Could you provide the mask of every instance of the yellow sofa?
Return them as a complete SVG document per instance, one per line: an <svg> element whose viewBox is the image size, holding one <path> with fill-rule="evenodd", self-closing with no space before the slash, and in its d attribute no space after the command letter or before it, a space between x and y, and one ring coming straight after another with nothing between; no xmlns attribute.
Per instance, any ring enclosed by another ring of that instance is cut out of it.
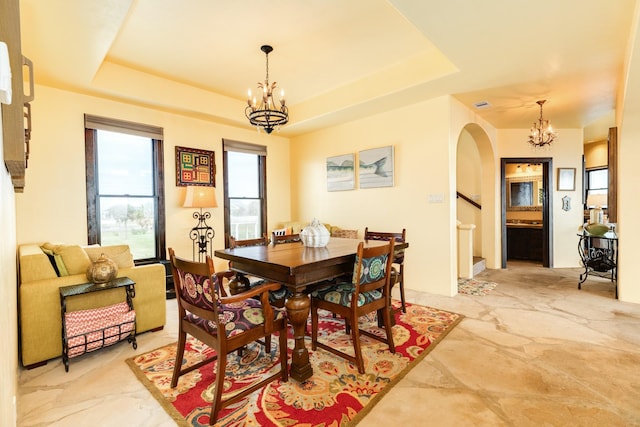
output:
<svg viewBox="0 0 640 427"><path fill-rule="evenodd" d="M22 365L28 368L46 364L47 360L62 356L62 332L59 287L87 282L86 271L91 262L103 253L116 262L118 266L118 277L130 277L135 283L135 297L132 302L136 313L136 333L162 329L166 322L166 276L164 266L160 263L135 266L127 245L81 247L77 245L25 244L18 247L19 265L19 316ZM72 311L99 307L125 301L125 289L119 288L75 296L67 299L67 311Z"/></svg>

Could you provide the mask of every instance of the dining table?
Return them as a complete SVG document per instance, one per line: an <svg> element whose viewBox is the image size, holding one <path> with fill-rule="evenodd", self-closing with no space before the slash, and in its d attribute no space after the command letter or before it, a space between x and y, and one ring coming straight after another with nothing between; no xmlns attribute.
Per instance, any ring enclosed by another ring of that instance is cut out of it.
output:
<svg viewBox="0 0 640 427"><path fill-rule="evenodd" d="M231 261L232 270L243 274L260 277L270 281L277 282L287 287L291 294L286 300L285 305L289 321L293 328L294 348L292 354L290 373L291 377L301 382L311 377L313 372L309 359L309 352L304 343L307 321L310 310L310 299L309 294L313 289L323 285L329 280L343 276L352 274L359 242L364 242L365 247L372 247L384 245L388 242L373 240L366 241L358 239L331 237L325 247L309 247L300 242L242 247L215 250L214 255L219 258ZM408 247L408 242L395 244L394 250L402 250Z"/></svg>

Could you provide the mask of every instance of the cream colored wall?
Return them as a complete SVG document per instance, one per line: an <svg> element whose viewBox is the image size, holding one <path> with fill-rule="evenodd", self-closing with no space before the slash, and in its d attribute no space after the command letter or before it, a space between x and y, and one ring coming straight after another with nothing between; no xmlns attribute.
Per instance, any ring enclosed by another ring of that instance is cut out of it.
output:
<svg viewBox="0 0 640 427"><path fill-rule="evenodd" d="M606 167L608 163L608 144L607 140L584 144L585 166L587 169L592 168L602 167Z"/></svg>
<svg viewBox="0 0 640 427"><path fill-rule="evenodd" d="M11 177L3 166L0 170L0 234L2 241L0 248L0 326L2 332L4 349L0 358L0 426L15 426L17 422L16 411L17 378L18 364L18 345L16 267L15 197ZM2 114L0 114L0 147L3 147L2 126ZM0 149L0 164L4 165L3 153Z"/></svg>
<svg viewBox="0 0 640 427"><path fill-rule="evenodd" d="M619 129L618 135L619 145L618 170L618 229L620 237L619 245L618 292L620 300L628 302L640 303L640 287L638 283L638 273L637 264L640 257L640 247L637 243L640 235L640 221L638 221L638 212L640 212L640 200L637 189L640 181L640 169L637 164L640 156L640 99L637 95L640 91L640 3L636 8L634 19L634 25L631 40L632 45L626 65L627 84L618 97L616 122Z"/></svg>
<svg viewBox="0 0 640 427"><path fill-rule="evenodd" d="M457 140L464 130L472 136L478 148L481 165L481 193L483 209L481 214L482 224L475 233L481 233L482 247L482 256L486 261L487 268L501 268L500 225L500 197L499 184L500 180L499 161L496 148L497 134L495 128L482 119L474 112L455 99L451 97L450 108L451 125L450 130L450 140Z"/></svg>
<svg viewBox="0 0 640 427"><path fill-rule="evenodd" d="M456 183L456 190L478 203L482 206L482 179L480 154L476 142L467 130L463 130L460 135L457 148ZM473 234L473 256L482 256L482 211L461 198L458 198L456 204L456 218L464 224L474 224L476 227Z"/></svg>
<svg viewBox="0 0 640 427"><path fill-rule="evenodd" d="M521 157L551 157L553 161L553 168L551 184L552 209L550 216L553 226L553 261L552 266L558 268L579 266L579 257L577 251L577 230L583 221L582 196L582 174L583 134L581 129L558 129L559 140L553 143L549 150L532 150L527 143L528 130L518 129L504 129L498 131L499 151L501 158L506 157L514 158ZM557 191L557 169L559 168L576 168L576 185L574 191ZM571 210L567 211L562 210L562 199L565 195L571 198Z"/></svg>
<svg viewBox="0 0 640 427"><path fill-rule="evenodd" d="M291 142L292 192L292 219L309 220L315 217L323 221L343 227L359 229L361 235L366 225L372 229L394 231L406 228L410 247L406 254L406 287L413 289L446 295L450 295L455 291L456 258L451 255L455 252L455 219L452 214L455 210L455 175L449 173L455 161L455 142L450 139L450 97L441 97L410 106L294 138ZM326 187L326 158L389 145L394 147L395 184L391 188L361 189L339 192L327 192ZM429 203L429 196L442 196L442 203ZM424 279L428 271L428 280Z"/></svg>
<svg viewBox="0 0 640 427"><path fill-rule="evenodd" d="M224 248L222 203L223 197L222 137L267 146L268 219L270 229L283 218L290 217L290 192L281 190L290 188L289 161L289 141L275 134L268 136L253 130L241 129L163 112L46 87L37 86L37 100L33 104L33 135L25 192L16 196L18 243L53 241L83 244L87 243L84 138L84 113L115 118L158 126L164 129L166 234L167 247L171 247L189 259L193 251L187 233L195 224L191 210L180 207L184 196L184 188L175 186L175 145L215 151L216 170L216 195L221 207L211 209L212 218L209 222L216 232L213 248ZM226 262L216 259L216 269L226 268Z"/></svg>

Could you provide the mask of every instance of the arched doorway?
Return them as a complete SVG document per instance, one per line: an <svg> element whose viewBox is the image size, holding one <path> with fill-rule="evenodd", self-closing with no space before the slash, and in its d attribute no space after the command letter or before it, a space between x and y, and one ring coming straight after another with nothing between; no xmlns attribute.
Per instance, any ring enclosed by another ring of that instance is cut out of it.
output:
<svg viewBox="0 0 640 427"><path fill-rule="evenodd" d="M456 217L460 215L464 218L456 218L464 222L469 219L476 226L474 236L474 255L484 258L487 268L497 269L501 267L501 238L499 202L500 198L499 185L499 173L494 149L489 137L482 127L475 123L469 123L463 128L458 136L456 162L456 186L461 185L458 191L477 203L480 207L475 207L466 201L457 201L456 206Z"/></svg>

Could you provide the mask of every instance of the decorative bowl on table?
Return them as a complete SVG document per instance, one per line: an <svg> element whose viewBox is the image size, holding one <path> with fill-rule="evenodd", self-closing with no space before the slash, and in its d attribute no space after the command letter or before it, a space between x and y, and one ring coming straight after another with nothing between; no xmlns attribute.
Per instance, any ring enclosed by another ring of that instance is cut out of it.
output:
<svg viewBox="0 0 640 427"><path fill-rule="evenodd" d="M322 224L316 219L314 219L311 224L305 227L300 233L300 238L304 245L308 247L325 247L329 241L330 237L330 234L326 227Z"/></svg>
<svg viewBox="0 0 640 427"><path fill-rule="evenodd" d="M591 235L594 236L604 236L605 233L609 231L609 227L607 224L595 223L589 223L589 224L585 226L586 231Z"/></svg>

